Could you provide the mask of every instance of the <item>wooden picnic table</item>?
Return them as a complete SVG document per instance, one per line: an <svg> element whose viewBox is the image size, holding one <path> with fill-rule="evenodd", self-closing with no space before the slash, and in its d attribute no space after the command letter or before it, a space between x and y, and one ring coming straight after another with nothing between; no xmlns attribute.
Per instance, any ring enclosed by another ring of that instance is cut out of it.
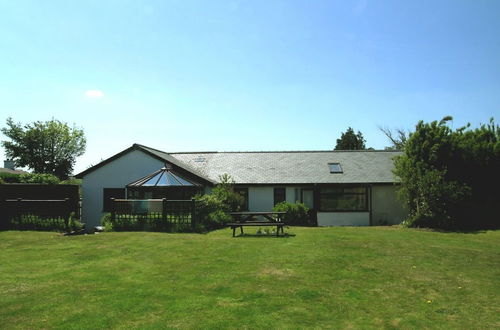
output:
<svg viewBox="0 0 500 330"><path fill-rule="evenodd" d="M248 211L244 212L234 212L230 213L235 221L231 223L225 224L233 230L233 237L235 237L235 232L236 228L240 228L241 235L243 235L243 227L246 226L276 226L277 228L276 232L276 236L279 236L280 229L282 234L284 234L283 227L286 224L281 220L283 220L283 216L287 212L277 212L273 211L267 212L253 212ZM259 221L255 219L258 217L262 217L268 220L265 221Z"/></svg>

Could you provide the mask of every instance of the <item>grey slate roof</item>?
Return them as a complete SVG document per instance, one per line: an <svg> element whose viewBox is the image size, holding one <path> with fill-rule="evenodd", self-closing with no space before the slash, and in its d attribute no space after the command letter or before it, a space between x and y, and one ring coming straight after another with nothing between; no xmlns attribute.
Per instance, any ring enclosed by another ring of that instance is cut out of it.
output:
<svg viewBox="0 0 500 330"><path fill-rule="evenodd" d="M168 155L184 165L184 168L192 168L195 172L211 181L217 182L220 175L226 173L230 174L237 184L300 184L323 183L393 183L397 181L392 172L393 166L393 158L402 153L391 151L295 151L291 152L229 152L169 153ZM328 163L340 163L344 173L330 173Z"/></svg>
<svg viewBox="0 0 500 330"><path fill-rule="evenodd" d="M25 174L30 173L22 170L19 170L7 168L0 168L0 173L18 174Z"/></svg>
<svg viewBox="0 0 500 330"><path fill-rule="evenodd" d="M393 183L398 181L392 173L394 167L393 158L403 153L396 151L290 151L266 152L201 152L169 153L135 143L133 146L78 174L76 178L82 178L87 174L121 156L126 153L138 149L153 157L175 165L211 183L218 183L220 176L227 173L234 179L237 184L303 184L326 183ZM340 163L344 173L330 173L328 163Z"/></svg>

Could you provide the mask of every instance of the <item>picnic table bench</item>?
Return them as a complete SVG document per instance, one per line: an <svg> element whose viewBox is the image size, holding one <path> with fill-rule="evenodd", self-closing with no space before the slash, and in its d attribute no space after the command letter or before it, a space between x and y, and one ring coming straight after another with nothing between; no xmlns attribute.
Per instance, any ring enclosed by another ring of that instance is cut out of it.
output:
<svg viewBox="0 0 500 330"><path fill-rule="evenodd" d="M243 233L243 227L246 226L272 227L276 226L276 236L279 236L280 229L282 234L284 234L283 228L285 224L282 220L282 216L287 212L233 212L229 214L231 214L235 220L235 222L227 223L226 226L230 227L233 231L233 237L235 237L236 228L240 228L241 236ZM255 218L260 216L268 219L265 221L256 221Z"/></svg>

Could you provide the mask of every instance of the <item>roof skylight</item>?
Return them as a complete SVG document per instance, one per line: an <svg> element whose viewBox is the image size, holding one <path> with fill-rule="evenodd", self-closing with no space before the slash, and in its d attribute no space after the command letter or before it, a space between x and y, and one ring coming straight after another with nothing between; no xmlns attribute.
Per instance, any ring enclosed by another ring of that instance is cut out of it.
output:
<svg viewBox="0 0 500 330"><path fill-rule="evenodd" d="M343 173L342 167L341 167L340 163L328 163L329 169L330 169L330 173Z"/></svg>

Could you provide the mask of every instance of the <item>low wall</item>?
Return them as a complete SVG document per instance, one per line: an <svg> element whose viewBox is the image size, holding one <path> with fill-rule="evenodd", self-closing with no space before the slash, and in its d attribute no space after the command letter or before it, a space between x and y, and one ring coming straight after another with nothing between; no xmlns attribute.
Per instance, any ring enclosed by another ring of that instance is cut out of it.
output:
<svg viewBox="0 0 500 330"><path fill-rule="evenodd" d="M317 218L318 226L370 226L370 212L317 212Z"/></svg>

